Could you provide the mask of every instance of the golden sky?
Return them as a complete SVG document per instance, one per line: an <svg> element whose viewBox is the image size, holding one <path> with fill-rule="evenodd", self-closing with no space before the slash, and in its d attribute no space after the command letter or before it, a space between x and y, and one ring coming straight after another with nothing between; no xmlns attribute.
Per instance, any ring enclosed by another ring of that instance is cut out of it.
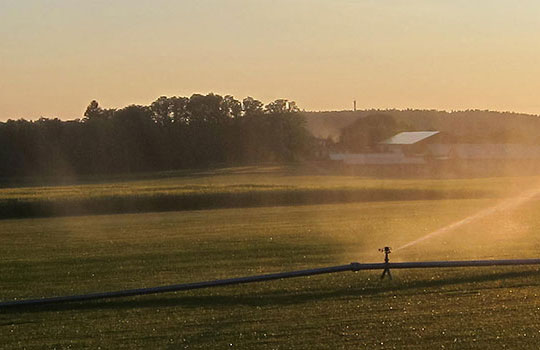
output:
<svg viewBox="0 0 540 350"><path fill-rule="evenodd" d="M270 0L0 0L0 120L20 118L34 119L41 116L71 119L80 117L91 100L96 98L104 108L121 107L130 104L147 104L162 95L189 96L194 93L232 94L239 99L249 95L266 102L279 98L293 99L305 110L333 110L352 109L352 100L357 100L358 108L492 109L540 114L540 1L530 0Z"/></svg>

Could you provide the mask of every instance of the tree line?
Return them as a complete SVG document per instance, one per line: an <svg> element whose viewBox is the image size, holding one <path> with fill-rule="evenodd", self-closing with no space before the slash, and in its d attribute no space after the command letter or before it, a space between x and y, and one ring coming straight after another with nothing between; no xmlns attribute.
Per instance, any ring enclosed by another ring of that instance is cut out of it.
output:
<svg viewBox="0 0 540 350"><path fill-rule="evenodd" d="M0 123L0 177L109 174L205 167L216 164L240 164L264 162L287 162L299 160L308 154L313 141L295 103L284 99L276 100L266 105L250 96L241 101L229 96L195 94L190 97L160 97L148 106L132 105L119 109L104 109L96 101L92 101L87 108L83 118L66 121L44 118L34 121L19 119Z"/></svg>
<svg viewBox="0 0 540 350"><path fill-rule="evenodd" d="M422 110L411 109L403 110L390 109L382 110L371 109L359 111L307 112L303 113L312 134L320 138L329 138L337 142L344 141L347 145L351 139L348 137L358 132L371 139L376 135L389 136L383 130L389 130L395 133L403 131L420 131L435 130L452 137L456 143L493 144L501 144L508 143L517 144L540 145L540 116L508 112L500 112L481 110L452 111ZM372 120L361 122L363 118L377 118L377 124ZM367 134L367 129L373 130ZM372 127L376 124L376 130ZM354 149L358 145L352 145ZM391 117L393 121L387 119Z"/></svg>

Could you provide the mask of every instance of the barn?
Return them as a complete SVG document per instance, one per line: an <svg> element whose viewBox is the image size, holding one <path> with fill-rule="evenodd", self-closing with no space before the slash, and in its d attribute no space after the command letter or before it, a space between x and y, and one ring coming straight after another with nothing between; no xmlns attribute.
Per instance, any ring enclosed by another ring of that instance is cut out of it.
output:
<svg viewBox="0 0 540 350"><path fill-rule="evenodd" d="M340 161L346 164L359 164L425 164L435 160L443 161L448 160L477 161L498 161L531 160L540 161L540 146L535 145L517 144L473 143L463 143L457 142L456 138L437 131L413 131L399 133L377 144L377 152L367 153L333 153L329 155L331 160Z"/></svg>
<svg viewBox="0 0 540 350"><path fill-rule="evenodd" d="M330 153L330 159L337 161L341 161L346 164L367 164L425 164L427 158L432 157L434 150L429 147L441 139L439 131L416 131L412 132L402 132L393 136L390 138L381 142L377 146L377 152L369 153Z"/></svg>
<svg viewBox="0 0 540 350"><path fill-rule="evenodd" d="M441 135L439 131L413 131L411 132L402 132L395 135L390 138L379 143L379 148L381 152L401 153L407 156L424 156L430 153L429 145L436 143L441 141L439 136Z"/></svg>

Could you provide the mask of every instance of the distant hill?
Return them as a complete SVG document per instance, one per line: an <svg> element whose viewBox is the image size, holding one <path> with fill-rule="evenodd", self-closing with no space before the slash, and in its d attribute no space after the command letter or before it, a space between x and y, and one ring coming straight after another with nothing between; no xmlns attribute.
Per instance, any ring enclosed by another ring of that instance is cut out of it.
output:
<svg viewBox="0 0 540 350"><path fill-rule="evenodd" d="M390 115L398 122L407 124L411 130L436 130L458 136L463 140L473 143L489 142L508 143L540 144L540 117L536 115L521 114L517 113L474 110L459 111L451 112L431 110L363 110L359 111L307 112L301 113L305 116L308 130L315 136L322 138L330 137L337 141L341 133L341 129L351 124L359 118L374 114L383 114Z"/></svg>

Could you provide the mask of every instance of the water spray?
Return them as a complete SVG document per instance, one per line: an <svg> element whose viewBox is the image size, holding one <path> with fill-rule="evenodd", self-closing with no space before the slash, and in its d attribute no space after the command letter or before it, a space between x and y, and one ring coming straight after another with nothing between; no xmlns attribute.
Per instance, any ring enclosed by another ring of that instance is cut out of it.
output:
<svg viewBox="0 0 540 350"><path fill-rule="evenodd" d="M350 271L355 272L366 270L383 270L381 280L387 275L392 280L391 269L441 268L496 266L523 265L540 265L540 259L496 260L439 261L417 262L406 262L390 263L389 258L391 247L385 247L378 250L385 254L384 263L361 263L355 262L345 265L318 268L251 276L181 284L145 288L86 294L35 299L17 300L0 302L0 310L8 307L39 306L49 304L87 301L92 300L134 296L199 289L224 286L291 278Z"/></svg>
<svg viewBox="0 0 540 350"><path fill-rule="evenodd" d="M510 210L536 198L540 195L540 189L536 189L528 191L522 193L516 197L509 198L493 206L481 210L465 218L438 229L410 242L403 245L394 250L397 251L416 245L424 241L448 232L476 221L490 216L499 212Z"/></svg>

